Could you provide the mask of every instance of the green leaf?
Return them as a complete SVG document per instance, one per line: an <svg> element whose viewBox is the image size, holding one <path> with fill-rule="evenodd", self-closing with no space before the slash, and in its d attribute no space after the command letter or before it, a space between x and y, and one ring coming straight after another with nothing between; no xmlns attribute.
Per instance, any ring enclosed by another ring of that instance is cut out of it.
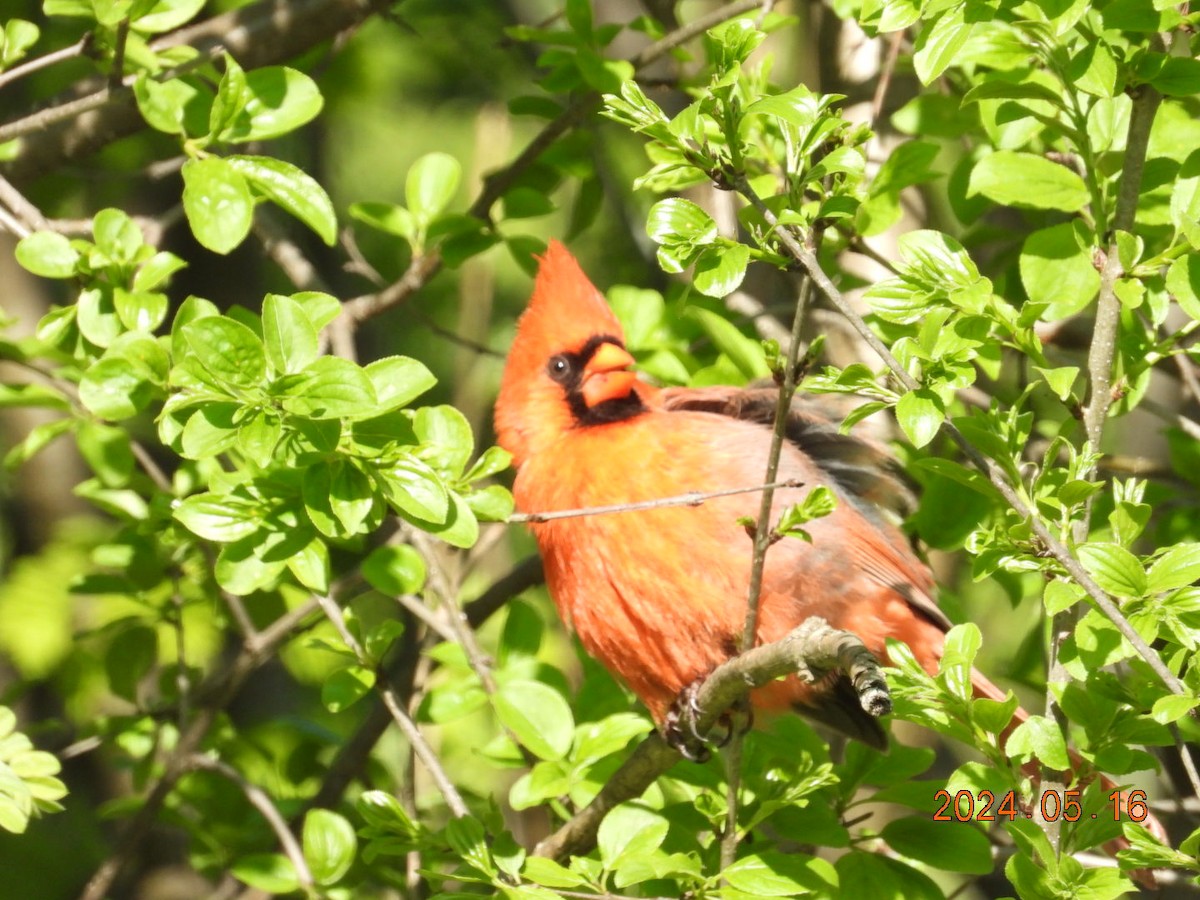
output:
<svg viewBox="0 0 1200 900"><path fill-rule="evenodd" d="M443 152L433 152L420 157L409 170L406 180L405 196L408 208L418 221L427 224L445 209L456 193L461 175L461 166L455 158Z"/></svg>
<svg viewBox="0 0 1200 900"><path fill-rule="evenodd" d="M524 746L540 759L551 760L563 759L570 748L574 732L574 722L570 707L559 692L541 682L522 680L511 680L499 685L494 699L497 716Z"/></svg>
<svg viewBox="0 0 1200 900"><path fill-rule="evenodd" d="M1066 167L1042 157L1029 153L1000 150L985 157L977 163L971 172L967 194L971 196L981 194L998 203L1023 208L1060 210L1066 212L1076 212L1087 204L1090 196L1081 177Z"/></svg>
<svg viewBox="0 0 1200 900"><path fill-rule="evenodd" d="M964 8L957 6L946 11L931 24L923 28L914 44L913 63L916 74L923 84L928 85L942 74L956 59L970 37L975 24L964 22Z"/></svg>
<svg viewBox="0 0 1200 900"><path fill-rule="evenodd" d="M69 278L73 276L80 256L66 236L50 231L36 231L19 240L15 250L15 256L19 264L33 274L49 278Z"/></svg>
<svg viewBox="0 0 1200 900"><path fill-rule="evenodd" d="M1110 543L1090 543L1078 548L1078 555L1083 566L1102 589L1117 596L1141 598L1147 591L1148 585L1146 574L1139 560L1129 551L1118 545Z"/></svg>
<svg viewBox="0 0 1200 900"><path fill-rule="evenodd" d="M975 657L982 643L982 638L979 628L970 622L953 627L947 634L939 667L941 679L954 694L963 699L968 699L973 695L972 682L972 671Z"/></svg>
<svg viewBox="0 0 1200 900"><path fill-rule="evenodd" d="M104 657L105 669L110 688L117 696L134 703L138 703L138 685L158 660L158 639L154 629L144 625L136 625L120 631L110 644Z"/></svg>
<svg viewBox="0 0 1200 900"><path fill-rule="evenodd" d="M101 347L108 347L121 333L124 328L116 311L112 288L106 285L81 291L76 306L76 319L80 331L86 339Z"/></svg>
<svg viewBox="0 0 1200 900"><path fill-rule="evenodd" d="M1071 395L1072 388L1079 374L1079 367L1067 366L1050 369L1034 366L1033 368L1041 375L1055 395L1065 402Z"/></svg>
<svg viewBox="0 0 1200 900"><path fill-rule="evenodd" d="M236 155L225 158L228 166L240 174L254 191L270 200L313 230L328 245L333 247L337 237L337 220L332 201L318 182L297 166L272 157Z"/></svg>
<svg viewBox="0 0 1200 900"><path fill-rule="evenodd" d="M278 374L293 374L301 371L316 359L318 350L318 336L311 322L301 306L289 297L269 293L264 299L262 314L263 340L267 361Z"/></svg>
<svg viewBox="0 0 1200 900"><path fill-rule="evenodd" d="M325 886L334 884L341 880L354 861L357 848L357 838L353 827L347 819L332 810L317 808L306 813L302 834L303 855L317 884Z"/></svg>
<svg viewBox="0 0 1200 900"><path fill-rule="evenodd" d="M426 366L417 360L402 356L391 356L374 361L364 369L374 387L378 403L377 414L407 405L436 384L436 379Z"/></svg>
<svg viewBox="0 0 1200 900"><path fill-rule="evenodd" d="M324 594L328 593L330 577L330 563L328 547L320 537L315 536L303 548L287 558L287 567L302 585L312 591Z"/></svg>
<svg viewBox="0 0 1200 900"><path fill-rule="evenodd" d="M198 80L188 77L174 78L160 82L147 73L141 73L134 84L134 94L139 111L144 119L151 128L169 134L199 136L205 132L214 98L210 89Z"/></svg>
<svg viewBox="0 0 1200 900"><path fill-rule="evenodd" d="M242 111L249 96L246 86L245 71L230 54L224 53L223 58L225 69L219 82L215 99L210 109L208 133L213 136L219 135Z"/></svg>
<svg viewBox="0 0 1200 900"><path fill-rule="evenodd" d="M1188 714L1200 704L1200 699L1193 697L1170 694L1162 697L1155 701L1150 714L1154 720L1162 724L1169 724L1178 720Z"/></svg>
<svg viewBox="0 0 1200 900"><path fill-rule="evenodd" d="M742 244L721 242L708 248L696 258L693 283L696 289L707 296L722 298L736 290L741 284L744 278L750 255L750 248Z"/></svg>
<svg viewBox="0 0 1200 900"><path fill-rule="evenodd" d="M132 20L131 27L139 32L157 34L173 30L192 20L204 7L206 0L159 0L148 5L150 10Z"/></svg>
<svg viewBox="0 0 1200 900"><path fill-rule="evenodd" d="M921 448L928 444L937 433L945 417L945 410L939 395L925 387L903 394L895 407L897 422L915 447Z"/></svg>
<svg viewBox="0 0 1200 900"><path fill-rule="evenodd" d="M148 373L143 365L122 357L105 357L96 362L84 372L79 388L80 401L91 412L101 418L117 421L131 417L146 408L153 396L153 389L148 380Z"/></svg>
<svg viewBox="0 0 1200 900"><path fill-rule="evenodd" d="M281 66L266 66L246 72L246 90L249 96L241 112L229 127L217 137L227 143L241 143L278 137L296 129L315 118L323 106L323 99L314 80L298 70Z"/></svg>
<svg viewBox="0 0 1200 900"><path fill-rule="evenodd" d="M305 369L294 383L288 386L282 399L285 408L290 412L317 419L334 418L365 418L376 414L378 401L372 383L364 370L350 361L336 357L326 356L317 359Z"/></svg>
<svg viewBox="0 0 1200 900"><path fill-rule="evenodd" d="M82 421L79 426L77 440L80 453L105 487L124 487L134 471L135 463L129 433L123 429L90 421Z"/></svg>
<svg viewBox="0 0 1200 900"><path fill-rule="evenodd" d="M200 244L216 253L225 254L237 247L249 233L252 221L254 203L249 187L244 177L227 161L216 157L209 157L202 159L189 159L181 169L184 181L183 204L185 213L193 233Z"/></svg>
<svg viewBox="0 0 1200 900"><path fill-rule="evenodd" d="M1200 320L1200 257L1194 254L1187 254L1172 262L1166 275L1166 287L1183 311L1193 319Z"/></svg>
<svg viewBox="0 0 1200 900"><path fill-rule="evenodd" d="M1170 590L1196 583L1200 576L1200 543L1189 542L1174 545L1169 549L1151 565L1146 582L1146 592L1152 594Z"/></svg>
<svg viewBox="0 0 1200 900"><path fill-rule="evenodd" d="M113 208L106 208L99 211L95 216L92 224L93 234L97 248L114 261L121 263L131 263L144 243L144 237L141 230L124 211Z"/></svg>
<svg viewBox="0 0 1200 900"><path fill-rule="evenodd" d="M597 834L597 845L603 865L609 869L616 868L624 857L636 854L650 854L661 845L669 830L669 823L657 812L634 801L620 804L609 811L601 822Z"/></svg>
<svg viewBox="0 0 1200 900"><path fill-rule="evenodd" d="M266 377L266 357L262 341L246 326L226 316L207 316L188 322L181 330L182 339L203 368L212 375L218 385L229 385L246 388L260 386Z"/></svg>
<svg viewBox="0 0 1200 900"><path fill-rule="evenodd" d="M238 426L236 440L237 447L251 462L260 467L266 467L272 460L282 432L282 426L279 418L262 410L256 410L241 420Z"/></svg>
<svg viewBox="0 0 1200 900"><path fill-rule="evenodd" d="M1200 93L1200 60L1188 57L1168 56L1162 59L1159 69L1149 80L1150 84L1164 95L1175 97L1185 97Z"/></svg>
<svg viewBox="0 0 1200 900"><path fill-rule="evenodd" d="M746 336L724 317L701 307L689 307L684 315L697 321L720 351L732 361L742 375L748 380L770 377L770 371L763 353L760 341Z"/></svg>
<svg viewBox="0 0 1200 900"><path fill-rule="evenodd" d="M445 523L451 510L448 492L440 477L424 462L410 458L398 462L391 468L382 473L384 481L383 487L389 501L399 512L425 522Z"/></svg>
<svg viewBox="0 0 1200 900"><path fill-rule="evenodd" d="M165 318L168 308L168 300L166 294L155 292L128 291L117 286L113 292L113 304L118 317L123 325L130 330L149 332L156 330Z"/></svg>
<svg viewBox="0 0 1200 900"><path fill-rule="evenodd" d="M13 18L6 22L0 35L0 69L8 68L23 58L27 50L35 44L39 37L40 33L38 26L31 22L23 19Z"/></svg>
<svg viewBox="0 0 1200 900"><path fill-rule="evenodd" d="M993 868L990 844L984 832L967 823L953 822L935 822L926 815L896 818L883 827L882 835L891 847L902 855L942 870L975 875L982 875L991 872Z"/></svg>
<svg viewBox="0 0 1200 900"><path fill-rule="evenodd" d="M465 497L466 503L474 515L482 521L507 521L514 511L514 502L511 492L506 488L500 485L492 485L473 491Z"/></svg>
<svg viewBox="0 0 1200 900"><path fill-rule="evenodd" d="M835 885L836 877L828 863L802 853L783 853L769 851L745 856L722 871L722 877L734 888L754 897L798 897L813 893L824 895Z"/></svg>
<svg viewBox="0 0 1200 900"><path fill-rule="evenodd" d="M387 545L374 549L363 562L361 566L362 575L372 587L387 595L396 596L418 593L424 585L426 577L426 566L423 558L412 546L404 545Z"/></svg>
<svg viewBox="0 0 1200 900"><path fill-rule="evenodd" d="M703 209L693 202L680 198L669 198L653 204L647 222L647 234L655 242L661 244L671 244L683 242L690 244L711 244L718 238L717 224Z"/></svg>
<svg viewBox="0 0 1200 900"><path fill-rule="evenodd" d="M456 478L462 474L474 448L473 436L469 422L460 410L448 405L423 407L418 410L413 422L415 433L419 441L435 452L435 458L425 457L440 470Z"/></svg>
<svg viewBox="0 0 1200 900"><path fill-rule="evenodd" d="M376 676L372 670L359 666L353 666L332 672L322 683L321 690L322 702L331 713L340 713L351 706L371 691L375 684Z"/></svg>
<svg viewBox="0 0 1200 900"><path fill-rule="evenodd" d="M287 894L299 891L299 881L293 865L284 855L275 853L260 853L241 857L232 865L231 870L234 877L251 887L272 894Z"/></svg>
<svg viewBox="0 0 1200 900"><path fill-rule="evenodd" d="M338 299L326 293L315 291L301 291L290 296L299 304L305 312L314 328L319 331L324 328L337 318L341 311L341 304Z"/></svg>
<svg viewBox="0 0 1200 900"><path fill-rule="evenodd" d="M1021 759L1034 757L1055 771L1068 771L1071 765L1066 743L1061 730L1056 722L1043 716L1033 715L1015 729L1009 737L1005 749L1008 755Z"/></svg>
<svg viewBox="0 0 1200 900"><path fill-rule="evenodd" d="M365 473L349 460L339 460L332 464L329 491L330 507L344 528L346 534L352 535L365 530L363 526L368 520L374 505L374 491L371 481Z"/></svg>
<svg viewBox="0 0 1200 900"><path fill-rule="evenodd" d="M205 539L221 542L232 542L247 537L255 532L259 525L257 505L250 501L228 495L205 493L185 498L173 512L173 517L195 534Z"/></svg>
<svg viewBox="0 0 1200 900"><path fill-rule="evenodd" d="M887 858L879 854L855 850L838 858L836 865L839 889L831 895L848 898L876 898L880 900L898 898L905 900L944 900L945 894L929 877L901 861Z"/></svg>
<svg viewBox="0 0 1200 900"><path fill-rule="evenodd" d="M182 454L185 458L199 460L213 457L231 448L237 440L239 429L234 420L242 408L240 404L229 402L209 402L202 405L188 418L181 435Z"/></svg>
<svg viewBox="0 0 1200 900"><path fill-rule="evenodd" d="M1046 321L1055 321L1075 314L1088 306L1097 296L1100 285L1100 275L1093 261L1090 245L1090 233L1080 224L1071 221L1033 232L1024 241L1019 262L1021 281L1031 301L1048 305L1040 317Z"/></svg>
<svg viewBox="0 0 1200 900"><path fill-rule="evenodd" d="M479 534L478 522L469 504L456 492L449 491L450 510L444 523L417 523L447 543L460 548L470 548L477 542Z"/></svg>

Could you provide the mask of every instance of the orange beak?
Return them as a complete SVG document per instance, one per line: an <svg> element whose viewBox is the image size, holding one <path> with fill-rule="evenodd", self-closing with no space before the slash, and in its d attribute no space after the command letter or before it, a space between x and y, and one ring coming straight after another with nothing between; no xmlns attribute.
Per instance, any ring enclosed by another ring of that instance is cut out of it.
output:
<svg viewBox="0 0 1200 900"><path fill-rule="evenodd" d="M630 394L637 379L635 373L628 370L629 366L633 365L634 359L627 351L615 344L605 342L600 345L584 368L582 385L580 391L588 407L593 408L606 401L625 397Z"/></svg>

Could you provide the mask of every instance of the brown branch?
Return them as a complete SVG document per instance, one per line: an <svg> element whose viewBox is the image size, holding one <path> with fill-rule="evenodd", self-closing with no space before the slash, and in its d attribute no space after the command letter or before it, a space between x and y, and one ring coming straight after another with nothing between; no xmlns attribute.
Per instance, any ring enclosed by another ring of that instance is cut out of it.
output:
<svg viewBox="0 0 1200 900"><path fill-rule="evenodd" d="M217 759L201 754L195 754L185 762L187 768L209 771L219 774L237 786L249 802L263 817L276 835L284 854L295 869L299 885L308 888L315 882L304 856L301 847L281 814L270 797L264 790L250 782L231 766Z"/></svg>
<svg viewBox="0 0 1200 900"><path fill-rule="evenodd" d="M190 43L204 54L227 50L247 69L283 62L351 27L391 5L387 0L264 0L178 30L151 44L155 51ZM16 157L0 168L13 182L24 183L55 170L65 162L86 157L110 143L147 128L127 87L118 91L94 90L86 97L73 96L59 100L41 112L21 121L44 126L24 133Z"/></svg>
<svg viewBox="0 0 1200 900"><path fill-rule="evenodd" d="M757 687L793 673L807 681L815 681L834 669L847 673L865 711L876 717L891 712L891 700L879 663L854 634L832 628L820 617L811 617L779 641L754 648L720 665L707 677L696 695L698 733L706 733L747 688ZM664 773L682 757L656 732L646 739L607 782L590 804L538 845L533 854L563 861L570 856L585 853L593 846L598 826L606 813L620 803L640 796L658 776Z"/></svg>
<svg viewBox="0 0 1200 900"><path fill-rule="evenodd" d="M779 385L763 489L753 539L753 550L747 598L747 607L739 650L744 653L753 647L757 639L757 627L766 555L773 541L774 529L771 521L775 484L786 435L787 422L792 401L796 389L801 335L811 289L811 279L802 276L802 284L797 300L782 380ZM720 854L722 871L734 863L739 839L737 825L738 799L741 777L741 754L744 731L736 730L732 736L726 755L727 783L727 813Z"/></svg>
<svg viewBox="0 0 1200 900"><path fill-rule="evenodd" d="M1065 545L1049 531L1042 519L1023 500L997 465L979 452L952 423L946 422L941 426L977 468L986 475L1012 509L1029 522L1032 531L1053 556L1094 601L1140 656L1173 693L1184 695L1188 693L1187 688L1132 626L1115 603L1099 586ZM849 303L825 273L816 257L798 241L789 228L780 226L776 217L745 180L741 179L736 187L759 212L775 231L786 250L809 274L825 296L852 324L858 333L906 389L916 391L920 386Z"/></svg>
<svg viewBox="0 0 1200 900"><path fill-rule="evenodd" d="M492 207L534 162L564 134L587 119L599 106L600 96L596 91L581 95L557 117L546 124L513 161L485 178L482 190L466 213L490 223ZM403 303L438 273L443 265L440 254L435 249L415 256L399 280L380 291L353 298L343 305L343 327L353 327L365 320ZM628 60L637 71L652 63L713 26L762 6L760 0L735 0L679 28L645 48Z"/></svg>
<svg viewBox="0 0 1200 900"><path fill-rule="evenodd" d="M1091 395L1083 417L1089 451L1100 454L1103 429L1113 399L1111 382L1121 304L1115 292L1116 282L1124 273L1119 259L1116 231L1131 232L1133 228L1151 127L1162 97L1151 85L1143 85L1137 89L1130 115L1124 166L1119 184L1115 211L1112 223L1113 231L1108 237L1107 256L1102 272L1095 324L1088 356L1088 368L1091 387Z"/></svg>
<svg viewBox="0 0 1200 900"><path fill-rule="evenodd" d="M445 800L452 814L457 818L469 816L469 811L457 789L444 770L432 749L390 685L377 683L377 692L392 719L406 736ZM358 659L360 665L370 668L371 662L361 646L349 630L339 605L331 596L317 596L317 603L335 628L342 640Z"/></svg>
<svg viewBox="0 0 1200 900"><path fill-rule="evenodd" d="M241 650L229 667L218 677L205 706L199 710L186 730L181 734L158 779L121 835L113 852L100 866L84 888L79 900L101 900L108 896L117 877L126 864L137 854L143 839L176 783L188 770L188 762L199 749L220 711L226 707L250 675L268 659L277 646L284 642L301 622L319 608L315 599L283 615L265 629L246 639Z"/></svg>
<svg viewBox="0 0 1200 900"><path fill-rule="evenodd" d="M91 44L93 39L93 32L89 32L73 44L31 59L0 74L0 89L11 83L42 69L79 56L83 54Z"/></svg>

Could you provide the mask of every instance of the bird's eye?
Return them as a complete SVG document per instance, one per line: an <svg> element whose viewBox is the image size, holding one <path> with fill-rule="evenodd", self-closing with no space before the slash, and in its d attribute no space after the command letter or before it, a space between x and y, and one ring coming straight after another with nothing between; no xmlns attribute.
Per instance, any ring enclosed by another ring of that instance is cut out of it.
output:
<svg viewBox="0 0 1200 900"><path fill-rule="evenodd" d="M572 368L570 360L564 355L557 355L551 358L548 367L548 372L553 379L558 382L564 382L569 379L572 373Z"/></svg>

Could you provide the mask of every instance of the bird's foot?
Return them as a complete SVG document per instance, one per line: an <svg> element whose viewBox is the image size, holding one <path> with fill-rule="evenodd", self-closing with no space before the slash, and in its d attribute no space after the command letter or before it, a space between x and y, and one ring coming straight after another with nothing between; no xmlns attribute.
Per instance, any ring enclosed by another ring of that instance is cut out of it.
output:
<svg viewBox="0 0 1200 900"><path fill-rule="evenodd" d="M664 723L664 737L669 745L687 759L694 762L707 762L712 756L710 745L719 748L726 746L736 734L743 734L753 726L754 716L748 698L744 696L720 716L716 724L720 731L718 737L712 738L699 734L696 721L699 711L697 699L703 679L699 679L683 689L669 710Z"/></svg>
<svg viewBox="0 0 1200 900"><path fill-rule="evenodd" d="M699 711L697 699L699 690L703 682L702 678L691 683L682 690L670 707L664 720L663 735L667 743L689 761L703 763L711 759L712 754L703 736L698 733L696 719Z"/></svg>

